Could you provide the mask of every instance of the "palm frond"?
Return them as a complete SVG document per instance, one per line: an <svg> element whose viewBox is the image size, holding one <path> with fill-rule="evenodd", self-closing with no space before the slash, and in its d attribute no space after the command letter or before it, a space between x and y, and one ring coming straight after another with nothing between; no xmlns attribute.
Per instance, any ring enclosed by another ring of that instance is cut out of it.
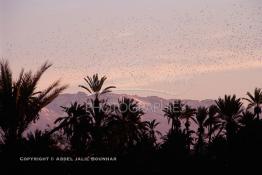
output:
<svg viewBox="0 0 262 175"><path fill-rule="evenodd" d="M80 85L78 86L86 90L91 94L92 94L92 91L87 87L83 85Z"/></svg>

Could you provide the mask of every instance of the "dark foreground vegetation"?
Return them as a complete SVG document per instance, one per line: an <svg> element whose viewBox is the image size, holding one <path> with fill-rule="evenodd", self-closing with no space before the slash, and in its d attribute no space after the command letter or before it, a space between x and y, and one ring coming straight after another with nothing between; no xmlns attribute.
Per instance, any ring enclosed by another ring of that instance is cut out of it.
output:
<svg viewBox="0 0 262 175"><path fill-rule="evenodd" d="M239 98L234 95L226 95L222 98L218 98L211 107L199 107L195 109L183 104L179 99L163 108L164 115L170 124L169 132L162 136L156 129L159 123L155 120L151 121L142 120L144 112L133 99L123 98L119 100L117 105L113 105L102 99L102 95L110 92L115 86L103 87L106 77L99 78L97 74L84 79L84 85L80 85L86 92L93 95L92 100L87 100L84 105L77 102L72 102L71 106L60 108L68 115L56 118L55 127L42 131L38 130L25 134L31 124L39 119L39 112L62 92L68 86L61 86L59 81L53 83L47 89L38 90L37 85L42 75L51 65L46 63L35 73L22 71L18 78L14 79L7 62L2 61L0 65L0 149L1 169L11 174L15 169L28 174L50 173L69 174L78 174L82 171L89 172L93 171L100 172L140 172L155 173L174 172L181 170L186 173L193 171L215 171L240 170L244 169L249 170L259 169L261 165L262 149L262 122L260 118L262 98L262 89L256 88L252 94L248 92L246 98ZM50 157L89 158L94 157L96 161L23 161L29 157ZM118 160L99 160L104 157ZM247 101L249 105L245 108L242 102ZM197 126L194 130L192 125ZM161 138L160 142L157 138Z"/></svg>

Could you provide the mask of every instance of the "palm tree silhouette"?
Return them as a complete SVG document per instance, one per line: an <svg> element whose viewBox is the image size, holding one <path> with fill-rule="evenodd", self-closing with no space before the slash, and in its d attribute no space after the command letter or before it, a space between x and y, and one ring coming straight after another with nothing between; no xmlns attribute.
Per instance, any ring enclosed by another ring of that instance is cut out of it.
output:
<svg viewBox="0 0 262 175"><path fill-rule="evenodd" d="M111 92L111 89L116 87L114 86L109 86L103 89L104 88L102 88L107 78L106 76L99 78L98 74L94 74L92 77L88 76L84 79L87 84L87 86L83 85L78 86L82 88L89 92L90 94L95 96L95 98L91 100L91 104L88 105L87 110L89 114L93 120L93 125L94 123L92 134L92 149L94 149L97 153L103 149L103 145L104 129L106 127L106 123L105 122L109 116L110 111L110 107L107 105L105 100L100 100L100 96L107 93Z"/></svg>
<svg viewBox="0 0 262 175"><path fill-rule="evenodd" d="M86 90L91 94L95 95L95 99L93 100L92 101L94 109L94 119L97 121L95 122L98 128L100 126L103 119L101 118L100 111L101 113L100 104L101 102L99 98L102 94L110 93L112 88L117 88L114 86L109 86L104 89L102 89L102 87L107 78L106 76L101 77L101 79L100 80L98 74L94 74L93 77L90 77L88 76L85 78L84 79L88 86L80 85L78 86Z"/></svg>
<svg viewBox="0 0 262 175"><path fill-rule="evenodd" d="M58 123L60 124L49 133L50 134L60 129L62 129L64 133L70 141L71 145L71 149L78 154L82 155L85 153L88 141L90 141L92 137L90 133L92 129L92 118L88 115L85 104L81 105L76 102L72 103L70 107L61 107L65 110L63 111L66 112L67 116L57 118L54 123Z"/></svg>
<svg viewBox="0 0 262 175"><path fill-rule="evenodd" d="M248 109L254 107L254 114L255 114L257 119L259 119L259 116L261 112L261 108L260 106L262 102L262 92L260 88L255 88L254 93L254 95L253 95L249 92L247 92L247 94L248 98L243 98L243 99L248 101L249 102L248 107Z"/></svg>
<svg viewBox="0 0 262 175"><path fill-rule="evenodd" d="M26 138L24 139L23 140L23 146L26 153L32 155L37 156L35 155L41 156L43 152L48 155L52 155L52 153L55 153L56 147L56 143L54 139L48 135L46 131L42 131L37 129L33 132L32 131L28 133Z"/></svg>
<svg viewBox="0 0 262 175"><path fill-rule="evenodd" d="M119 101L119 107L117 112L118 114L119 119L126 130L127 142L130 145L132 145L138 142L142 137L145 130L147 130L147 123L142 121L141 118L144 113L142 109L138 107L138 101L137 103L134 99L126 98L125 97L120 100Z"/></svg>
<svg viewBox="0 0 262 175"><path fill-rule="evenodd" d="M248 126L252 124L253 122L254 124L255 119L257 119L255 114L254 114L251 112L247 110L242 112L242 116L239 122L244 126Z"/></svg>
<svg viewBox="0 0 262 175"><path fill-rule="evenodd" d="M233 137L237 131L240 125L239 126L239 121L241 117L242 107L242 103L240 98L236 98L236 95L231 96L229 95L225 95L224 99L220 98L219 99L215 101L217 106L217 111L219 115L224 121L223 126L226 131L227 140L230 141Z"/></svg>
<svg viewBox="0 0 262 175"><path fill-rule="evenodd" d="M94 74L93 77L90 77L88 76L85 78L84 79L88 86L82 85L80 85L78 86L86 90L91 94L93 94L97 97L95 98L99 98L100 95L111 92L112 87L113 88L117 88L114 86L109 86L104 89L102 89L102 87L107 78L106 76L101 77L101 79L100 80L98 74Z"/></svg>
<svg viewBox="0 0 262 175"><path fill-rule="evenodd" d="M198 136L198 138L196 148L196 152L201 154L203 153L203 149L205 142L204 136L205 132L205 127L208 117L208 109L205 107L199 107L197 108L196 117L196 122L198 126L198 132L197 130Z"/></svg>
<svg viewBox="0 0 262 175"><path fill-rule="evenodd" d="M41 110L43 108L55 99L67 86L60 86L60 81L56 81L47 88L43 90L37 90L37 85L40 79L45 72L51 67L50 63L46 62L42 65L38 71L34 75L31 71L25 72L22 70L16 82L13 78L11 70L7 61L1 61L0 64L0 126L4 134L4 139L5 144L15 145L17 141L21 139L23 133L28 127L31 123L36 121L39 117L39 113Z"/></svg>
<svg viewBox="0 0 262 175"><path fill-rule="evenodd" d="M182 118L183 119L187 120L185 122L185 130L187 137L187 147L189 151L190 149L190 147L193 141L193 138L190 136L195 132L192 130L190 130L190 126L191 124L190 120L194 120L192 121L197 122L194 117L194 116L196 113L196 109L189 107L191 106L186 105L184 111L183 109Z"/></svg>
<svg viewBox="0 0 262 175"><path fill-rule="evenodd" d="M138 106L138 102L133 99L124 97L118 100L118 105L115 104L112 116L110 117L106 126L106 133L108 145L106 146L110 147L111 152L115 153L115 154L119 155L126 153L128 149L135 146L144 139L145 133L151 132L148 126L149 124L148 122L142 120L141 118L144 113L142 109ZM149 125L153 128L158 124L154 122Z"/></svg>
<svg viewBox="0 0 262 175"><path fill-rule="evenodd" d="M178 132L181 126L180 118L181 118L183 112L183 108L184 104L182 104L181 100L176 100L172 103L168 103L170 104L168 106L164 108L163 113L164 111L164 116L167 117L168 121L169 124L170 122L171 120L171 131L174 132Z"/></svg>
<svg viewBox="0 0 262 175"><path fill-rule="evenodd" d="M205 123L205 127L207 127L208 131L208 143L210 143L212 138L212 136L216 131L222 127L221 124L221 119L218 117L217 112L217 106L215 105L211 105L208 109L208 118L207 118Z"/></svg>
<svg viewBox="0 0 262 175"><path fill-rule="evenodd" d="M78 155L98 153L99 151L102 152L104 145L103 138L105 138L105 128L107 128L108 123L106 120L110 117L111 107L105 103L102 103L100 107L101 109L99 114L103 120L101 121L101 125L98 126L96 123L96 119L94 109L94 103L89 104L83 103L85 104L79 104L76 102L67 107L62 107L68 116L57 118L54 124L59 123L59 125L51 130L48 134L48 136L61 129L62 129L64 133L70 141L71 146L71 150L73 153Z"/></svg>
<svg viewBox="0 0 262 175"><path fill-rule="evenodd" d="M162 135L160 131L156 130L156 128L160 123L155 120L157 119L155 119L151 121L146 121L147 127L149 131L149 137L151 141L152 139L152 141L155 145L156 139L157 141L156 135L160 135L160 136Z"/></svg>
<svg viewBox="0 0 262 175"><path fill-rule="evenodd" d="M164 159L170 160L171 157L172 162L173 165L174 161L178 161L178 162L184 159L188 154L187 141L187 137L185 131L183 131L180 129L176 132L169 130L168 133L164 136L162 137L163 141L163 143L161 146L161 151L163 151ZM166 167L166 163L171 163L171 162L165 161L165 165Z"/></svg>

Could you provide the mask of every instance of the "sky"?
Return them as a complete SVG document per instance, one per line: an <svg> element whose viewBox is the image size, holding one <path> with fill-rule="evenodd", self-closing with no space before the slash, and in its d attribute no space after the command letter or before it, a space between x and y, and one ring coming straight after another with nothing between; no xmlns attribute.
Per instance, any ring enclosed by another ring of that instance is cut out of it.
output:
<svg viewBox="0 0 262 175"><path fill-rule="evenodd" d="M43 78L39 85L40 89L46 87L50 82L60 78L63 83L71 85L66 92L73 93L82 90L77 86L84 83L83 78L92 74L106 75L108 79L105 85L113 85L117 87L113 92L120 93L135 94L143 96L154 95L166 98L199 99L214 99L225 94L234 94L244 97L247 91L253 91L255 87L262 87L262 0L144 0L0 0L0 57L8 60L16 77L21 68L36 70L44 61L49 60L53 65Z"/></svg>

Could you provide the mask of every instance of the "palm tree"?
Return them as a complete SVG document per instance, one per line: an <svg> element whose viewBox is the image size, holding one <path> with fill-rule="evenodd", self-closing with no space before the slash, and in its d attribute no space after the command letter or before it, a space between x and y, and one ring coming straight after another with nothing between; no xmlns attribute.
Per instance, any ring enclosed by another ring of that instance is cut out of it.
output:
<svg viewBox="0 0 262 175"><path fill-rule="evenodd" d="M195 133L194 132L193 130L190 130L190 126L191 124L190 120L192 120L196 122L195 117L194 119L195 112L196 114L196 109L189 107L191 106L186 105L184 111L183 109L182 118L183 119L187 120L185 122L185 129L187 137L187 146L188 150L190 150L190 146L191 146L193 140L191 136L191 134Z"/></svg>
<svg viewBox="0 0 262 175"><path fill-rule="evenodd" d="M260 106L262 102L262 90L259 88L255 88L254 93L254 95L253 95L249 92L247 92L247 94L248 98L243 98L243 99L248 101L249 102L248 109L254 107L254 114L255 114L257 119L259 119L259 116L261 112L261 108Z"/></svg>
<svg viewBox="0 0 262 175"><path fill-rule="evenodd" d="M168 163L172 163L169 165L174 165L174 162L180 162L180 161L185 159L186 156L187 158L189 151L188 153L187 142L187 137L185 131L179 130L176 132L171 131L173 130L169 130L166 135L162 137L163 140L163 144L161 145L161 149L163 156L164 154L164 159L171 160L173 160Z"/></svg>
<svg viewBox="0 0 262 175"><path fill-rule="evenodd" d="M148 126L149 122L144 122L141 118L144 113L142 109L138 106L138 102L137 102L133 99L132 99L124 97L123 98L118 100L118 105L114 106L114 111L108 122L106 127L106 131L108 146L114 154L122 154L128 150L128 148L130 148L141 142L144 138L145 134L146 133L150 132ZM151 127L156 127L157 123L150 123L154 126Z"/></svg>
<svg viewBox="0 0 262 175"><path fill-rule="evenodd" d="M155 119L151 121L146 121L147 127L149 131L148 130L149 134L149 138L154 142L152 143L155 143L157 139L156 138L156 134L161 136L162 135L160 131L159 133L158 129L157 131L156 128L159 124L160 123L155 121L157 120Z"/></svg>
<svg viewBox="0 0 262 175"><path fill-rule="evenodd" d="M141 118L144 113L142 109L138 107L138 101L137 103L134 99L126 98L125 97L120 100L119 101L119 107L118 114L119 118L126 130L127 136L127 143L131 145L138 142L142 137L145 130L147 130L147 123L142 121Z"/></svg>
<svg viewBox="0 0 262 175"><path fill-rule="evenodd" d="M67 107L62 107L68 116L58 118L55 122L60 124L47 134L50 135L57 131L61 129L70 141L71 147L74 152L79 155L86 154L89 148L89 153L93 153L97 151L97 152L103 150L101 149L104 145L103 140L105 132L104 131L107 125L106 121L110 115L111 107L105 103L102 103L101 108L99 114L103 120L101 121L101 125L98 126L96 123L97 121L95 116L94 107L93 103L89 104L83 103L85 104L79 104L76 102Z"/></svg>
<svg viewBox="0 0 262 175"><path fill-rule="evenodd" d="M102 87L107 78L108 77L104 76L100 79L99 80L98 74L94 74L93 77L90 77L88 76L85 78L84 79L88 86L80 85L78 86L86 90L91 94L95 95L95 99L93 100L92 101L93 106L94 110L94 119L97 121L95 122L97 126L98 127L100 126L103 119L102 120L100 105L101 102L99 98L102 94L110 93L112 88L117 88L114 86L109 86L104 89L102 89Z"/></svg>
<svg viewBox="0 0 262 175"><path fill-rule="evenodd" d="M198 107L196 114L196 122L198 126L198 139L197 143L196 148L197 153L203 153L203 148L205 143L204 139L205 129L205 125L207 124L205 124L208 118L208 109L205 107Z"/></svg>
<svg viewBox="0 0 262 175"><path fill-rule="evenodd" d="M230 141L237 131L239 127L239 119L241 118L242 106L243 105L240 98L236 98L236 95L231 96L229 95L225 95L224 99L220 98L217 100L216 101L217 111L219 115L224 121L224 122L223 126L226 131L227 140Z"/></svg>
<svg viewBox="0 0 262 175"><path fill-rule="evenodd" d="M57 118L54 123L58 123L60 124L49 133L49 134L53 133L58 130L62 129L64 133L70 141L71 145L73 151L80 154L84 153L87 146L87 142L91 140L91 136L90 132L92 131L92 119L88 114L85 104L81 105L76 102L72 103L70 107L61 107L65 110L63 111L66 112L67 116Z"/></svg>
<svg viewBox="0 0 262 175"><path fill-rule="evenodd" d="M217 106L215 105L211 105L210 107L209 105L208 112L208 118L207 118L205 123L205 127L207 127L208 131L208 143L210 143L212 138L212 136L216 130L217 131L220 127L221 129L221 121L219 117L217 115Z"/></svg>
<svg viewBox="0 0 262 175"><path fill-rule="evenodd" d="M164 111L164 116L167 117L168 121L169 124L171 120L171 131L174 132L178 132L181 126L180 117L182 116L183 108L184 104L182 104L181 100L177 100L172 103L168 103L170 104L168 106L164 108L163 113Z"/></svg>
<svg viewBox="0 0 262 175"><path fill-rule="evenodd" d="M95 154L101 154L105 151L106 147L105 145L107 140L106 139L106 135L107 131L106 131L108 124L112 117L112 113L113 111L110 104L109 106L106 101L99 101L98 106L95 105L98 105L94 102L96 101L91 100L91 103L88 103L87 106L87 112L89 116L92 120L92 132L91 130L92 141L90 145L91 149L91 151Z"/></svg>
<svg viewBox="0 0 262 175"><path fill-rule="evenodd" d="M4 134L3 135L5 144L15 145L18 140L22 138L23 132L28 128L31 123L36 121L39 117L39 113L41 110L43 108L55 99L67 86L60 86L60 81L56 81L47 88L43 90L37 90L37 85L39 81L42 76L51 66L51 64L47 62L42 65L38 71L34 75L31 71L25 72L22 70L17 80L14 80L9 65L7 61L1 61L0 64L0 127Z"/></svg>
<svg viewBox="0 0 262 175"><path fill-rule="evenodd" d="M91 94L94 94L96 98L99 98L100 95L111 92L112 87L113 88L117 88L114 86L109 86L104 89L102 89L102 87L107 78L106 76L101 77L101 79L100 80L98 74L94 74L93 77L90 77L88 76L85 78L84 79L88 86L82 85L80 85L78 86L86 90Z"/></svg>
<svg viewBox="0 0 262 175"><path fill-rule="evenodd" d="M26 153L30 153L30 155L39 155L43 154L44 151L46 155L47 154L50 154L54 152L55 150L56 144L55 140L47 135L46 131L42 131L37 129L33 132L29 132L26 137L27 138L23 139L24 143L23 147L25 147L25 149Z"/></svg>
<svg viewBox="0 0 262 175"><path fill-rule="evenodd" d="M239 122L244 126L248 126L252 124L256 119L255 113L254 115L252 112L251 112L247 110L243 112L242 113L242 117Z"/></svg>

